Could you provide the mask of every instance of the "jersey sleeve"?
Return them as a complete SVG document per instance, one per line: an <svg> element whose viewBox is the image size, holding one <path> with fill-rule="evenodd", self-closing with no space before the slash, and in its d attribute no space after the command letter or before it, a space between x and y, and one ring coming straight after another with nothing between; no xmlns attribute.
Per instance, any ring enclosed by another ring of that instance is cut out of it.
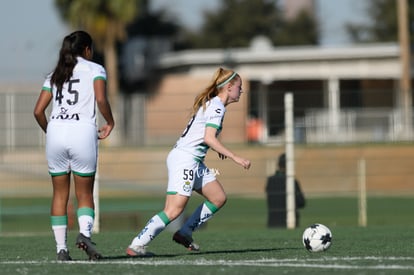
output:
<svg viewBox="0 0 414 275"><path fill-rule="evenodd" d="M51 81L51 74L49 74L46 78L43 84L42 89L42 90L50 92L52 92L52 89L50 81Z"/></svg>
<svg viewBox="0 0 414 275"><path fill-rule="evenodd" d="M224 106L219 106L214 104L210 104L206 109L205 113L206 123L206 127L212 127L220 130L225 111Z"/></svg>
<svg viewBox="0 0 414 275"><path fill-rule="evenodd" d="M106 81L107 77L106 71L103 66L96 64L96 66L94 66L93 73L93 80L102 80Z"/></svg>

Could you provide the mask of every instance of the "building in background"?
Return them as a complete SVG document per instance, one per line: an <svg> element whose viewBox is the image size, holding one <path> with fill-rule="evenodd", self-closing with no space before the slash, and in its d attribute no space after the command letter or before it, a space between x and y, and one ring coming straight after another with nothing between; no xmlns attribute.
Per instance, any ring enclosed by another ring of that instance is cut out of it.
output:
<svg viewBox="0 0 414 275"><path fill-rule="evenodd" d="M399 46L395 44L378 44L337 47L273 47L265 37L259 37L252 41L250 47L227 50L222 49L194 50L164 53L153 63L154 69L152 75L158 76L147 94L134 94L126 95L123 101L128 118L128 125L118 125L118 127L128 127L121 144L138 145L148 145L171 144L176 140L188 119L193 99L208 82L216 69L220 66L230 66L242 76L244 93L239 104L228 107L233 110L227 114L233 118L227 120L223 137L227 142L240 143L247 142L246 127L249 114L254 113L263 121L262 143L281 144L284 138L284 93L293 92L296 142L308 143L390 142L404 140L401 134L403 130L400 93L398 87L401 68L399 54ZM42 134L32 122L32 107L37 93L11 92L3 91L0 95L1 128L0 143L7 147L31 146L42 145L44 140Z"/></svg>
<svg viewBox="0 0 414 275"><path fill-rule="evenodd" d="M235 120L231 118L225 127L230 129L225 131L231 135L230 141L245 142L247 137L242 133L238 133L238 125L246 123L249 113L256 113L264 123L263 142L268 143L282 143L284 138L284 93L291 92L294 96L296 135L296 141L306 143L383 142L403 140L398 87L400 72L399 48L397 44L378 44L343 47L273 47L265 37L259 37L253 40L250 47L228 50L193 50L176 53L167 53L160 58L159 68L162 72L161 88L149 101L147 107L147 125L161 125L162 131L168 131L168 127L176 128L173 121L168 120L170 114L157 111L168 101L171 109L190 105L193 97L180 98L178 94L196 94L196 83L207 82L216 68L230 64L243 78L243 86L246 93L241 96L246 102L237 106L244 108L237 113ZM149 126L148 139L154 141L158 133L152 133ZM152 120L153 116L157 118L156 122ZM170 84L163 85L168 80ZM182 104L186 100L190 102Z"/></svg>
<svg viewBox="0 0 414 275"><path fill-rule="evenodd" d="M155 37L152 41L135 40L126 46L121 65L129 68L124 77L130 81L141 81L151 77L150 85L145 86L146 91L135 91L123 95L121 108L125 115L119 126L122 135L120 144L135 145L169 144L175 140L186 123L192 100L218 66L232 67L243 76L245 93L242 97L242 103L228 108L239 108L228 114L236 117L227 121L224 139L237 143L247 142L245 127L249 114L256 113L264 123L262 139L264 143L279 144L284 136L284 115L283 96L287 91L294 94L296 133L297 142L309 143L379 141L401 141L401 100L398 86L401 70L399 45L395 44L351 45L345 43L340 45L329 45L323 37L321 46L303 47L275 47L264 37L256 37L249 47L229 50L217 49L170 52L169 42ZM33 102L37 96L44 76L52 68L40 69L40 65L47 61L52 64L49 52L57 51L42 47L49 55L40 62L36 83L25 83L22 64L32 60L25 55L18 55L14 63L3 59L8 74L16 77L15 83L0 84L0 130L0 144L8 148L43 145L44 138L32 119ZM283 3L286 17L293 17L305 8L319 18L323 17L322 32L344 36L336 28L331 28L344 6L350 9L362 1L351 0L343 1L319 0L288 0ZM33 52L39 46L34 42L34 36L28 36L26 43L18 43L19 36L14 36L3 43L10 48L3 53L18 53L19 47L11 48L10 42L27 46L25 53L34 58L39 56Z"/></svg>

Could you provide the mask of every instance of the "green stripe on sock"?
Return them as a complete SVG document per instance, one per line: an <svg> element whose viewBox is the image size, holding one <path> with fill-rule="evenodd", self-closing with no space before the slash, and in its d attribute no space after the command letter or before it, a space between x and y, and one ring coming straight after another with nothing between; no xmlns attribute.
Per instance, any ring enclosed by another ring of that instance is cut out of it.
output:
<svg viewBox="0 0 414 275"><path fill-rule="evenodd" d="M204 202L208 209L209 207L210 211L212 211L213 214L217 212L219 209L219 208L212 203L208 201L206 201Z"/></svg>
<svg viewBox="0 0 414 275"><path fill-rule="evenodd" d="M53 216L49 217L51 218L51 224L52 226L67 225L68 223L68 218L65 214L65 216Z"/></svg>
<svg viewBox="0 0 414 275"><path fill-rule="evenodd" d="M162 211L157 214L164 223L166 226L171 222L167 216L164 211Z"/></svg>
<svg viewBox="0 0 414 275"><path fill-rule="evenodd" d="M92 208L86 207L82 207L77 210L77 217L84 216L82 215L91 216L93 219L95 216L95 212Z"/></svg>

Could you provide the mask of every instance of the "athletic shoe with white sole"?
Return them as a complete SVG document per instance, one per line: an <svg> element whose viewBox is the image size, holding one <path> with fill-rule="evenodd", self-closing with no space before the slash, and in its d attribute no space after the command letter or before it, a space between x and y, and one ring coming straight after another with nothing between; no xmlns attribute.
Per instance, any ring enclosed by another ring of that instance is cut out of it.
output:
<svg viewBox="0 0 414 275"><path fill-rule="evenodd" d="M183 235L178 231L173 235L173 240L179 244L180 244L187 248L188 250L193 251L199 251L200 248L198 244L194 243L192 237Z"/></svg>
<svg viewBox="0 0 414 275"><path fill-rule="evenodd" d="M61 249L57 254L57 260L60 261L70 261L73 259L69 256L69 252L67 250Z"/></svg>
<svg viewBox="0 0 414 275"><path fill-rule="evenodd" d="M85 251L89 258L89 260L98 260L103 258L101 254L96 250L96 244L92 242L90 238L84 236L83 234L79 233L78 237L77 238L76 244L78 248Z"/></svg>
<svg viewBox="0 0 414 275"><path fill-rule="evenodd" d="M154 254L146 251L146 247L144 246L140 246L138 245L134 246L130 245L126 250L126 252L127 256L134 257L149 257L154 256Z"/></svg>

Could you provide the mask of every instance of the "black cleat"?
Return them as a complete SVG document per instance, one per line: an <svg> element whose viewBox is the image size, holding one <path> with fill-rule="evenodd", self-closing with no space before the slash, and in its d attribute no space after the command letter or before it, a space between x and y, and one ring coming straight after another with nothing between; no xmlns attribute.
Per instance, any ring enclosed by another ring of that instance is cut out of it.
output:
<svg viewBox="0 0 414 275"><path fill-rule="evenodd" d="M199 251L199 245L193 242L193 239L189 236L182 235L178 230L173 236L173 240L179 244L183 245L185 247L189 250L192 251Z"/></svg>
<svg viewBox="0 0 414 275"><path fill-rule="evenodd" d="M61 250L57 253L57 260L60 261L70 261L73 259L69 256L69 252L63 249Z"/></svg>
<svg viewBox="0 0 414 275"><path fill-rule="evenodd" d="M103 258L101 254L97 252L96 248L96 244L92 242L90 238L84 236L83 234L79 233L78 237L77 238L76 244L78 248L85 251L89 258L89 260L98 260Z"/></svg>

